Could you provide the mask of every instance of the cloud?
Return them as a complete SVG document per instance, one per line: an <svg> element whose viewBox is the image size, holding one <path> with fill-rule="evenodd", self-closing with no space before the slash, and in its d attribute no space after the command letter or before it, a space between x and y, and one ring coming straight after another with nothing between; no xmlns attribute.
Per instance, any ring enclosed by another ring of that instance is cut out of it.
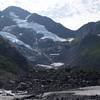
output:
<svg viewBox="0 0 100 100"><path fill-rule="evenodd" d="M9 6L13 5L16 6L21 7L33 13L36 12L34 13L39 13L39 14L47 16L51 18L56 21L61 23L67 27L72 29L76 29L83 25L84 24L88 23L86 22L96 21L100 20L100 0L1 0L0 3L0 9L2 10Z"/></svg>
<svg viewBox="0 0 100 100"><path fill-rule="evenodd" d="M50 9L43 13L46 15L49 16L55 20L56 21L60 22L67 27L75 30L82 26L82 25L92 21L94 22L100 20L100 0L65 0L68 2L66 2L61 6L60 7L60 2L57 7L55 6L54 8Z"/></svg>

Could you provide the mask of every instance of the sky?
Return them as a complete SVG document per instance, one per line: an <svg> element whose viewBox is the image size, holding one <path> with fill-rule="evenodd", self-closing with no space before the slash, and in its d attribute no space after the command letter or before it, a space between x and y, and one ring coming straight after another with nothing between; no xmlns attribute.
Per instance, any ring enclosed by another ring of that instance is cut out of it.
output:
<svg viewBox="0 0 100 100"><path fill-rule="evenodd" d="M100 20L100 0L0 0L0 10L3 10L9 6L15 6L20 7L26 10L27 10L32 13L37 13L41 15L47 16L53 19L53 20L62 24L66 27L73 30L77 30L79 28L83 25L89 22L95 22Z"/></svg>

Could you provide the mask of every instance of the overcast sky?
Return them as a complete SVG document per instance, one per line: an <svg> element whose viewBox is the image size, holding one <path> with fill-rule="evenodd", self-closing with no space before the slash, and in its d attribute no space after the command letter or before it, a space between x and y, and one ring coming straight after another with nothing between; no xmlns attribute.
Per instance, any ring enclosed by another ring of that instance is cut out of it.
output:
<svg viewBox="0 0 100 100"><path fill-rule="evenodd" d="M87 23L88 22L95 21L99 21L100 19L100 0L0 0L0 10L2 10L9 6L17 6L25 9L33 13L37 13L39 14L48 16L54 20L61 23L68 28L75 30L82 26L82 25Z"/></svg>

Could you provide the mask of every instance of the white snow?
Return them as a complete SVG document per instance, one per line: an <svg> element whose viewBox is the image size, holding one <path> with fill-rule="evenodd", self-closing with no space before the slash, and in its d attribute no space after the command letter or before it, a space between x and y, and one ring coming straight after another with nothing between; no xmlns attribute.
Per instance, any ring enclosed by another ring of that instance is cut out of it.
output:
<svg viewBox="0 0 100 100"><path fill-rule="evenodd" d="M10 32L15 26L16 28L16 25L12 25L10 26L6 26L1 30L5 32Z"/></svg>
<svg viewBox="0 0 100 100"><path fill-rule="evenodd" d="M26 20L33 14L29 14L25 19Z"/></svg>
<svg viewBox="0 0 100 100"><path fill-rule="evenodd" d="M37 66L49 69L53 69L51 68L56 69L59 67L60 67L64 65L64 63L59 63L61 62L57 63L53 63L49 65L39 64L37 64Z"/></svg>
<svg viewBox="0 0 100 100"><path fill-rule="evenodd" d="M3 14L1 17L2 18L4 18Z"/></svg>
<svg viewBox="0 0 100 100"><path fill-rule="evenodd" d="M10 12L9 15L13 18L19 18L19 16L18 16L12 12Z"/></svg>
<svg viewBox="0 0 100 100"><path fill-rule="evenodd" d="M19 33L20 36L24 35L22 34L24 33Z"/></svg>
<svg viewBox="0 0 100 100"><path fill-rule="evenodd" d="M68 43L69 42L71 42L75 39L73 38L67 38Z"/></svg>
<svg viewBox="0 0 100 100"><path fill-rule="evenodd" d="M5 96L9 94L10 95L15 96L15 94L11 92L13 91L9 90L0 89L0 94L2 94L2 96Z"/></svg>
<svg viewBox="0 0 100 100"><path fill-rule="evenodd" d="M97 36L100 36L100 34L97 34Z"/></svg>
<svg viewBox="0 0 100 100"><path fill-rule="evenodd" d="M5 38L14 43L17 43L19 45L23 45L29 49L33 50L32 49L31 47L20 40L14 35L7 32L2 32L1 30L0 35Z"/></svg>
<svg viewBox="0 0 100 100"><path fill-rule="evenodd" d="M54 63L52 63L51 66L58 67L60 67L64 65L64 63L58 62Z"/></svg>
<svg viewBox="0 0 100 100"><path fill-rule="evenodd" d="M23 92L19 91L15 93L12 93L12 90L10 90L0 89L0 100L14 100L16 98L22 99L21 98L29 96L28 94L27 96L27 91L21 91Z"/></svg>
<svg viewBox="0 0 100 100"><path fill-rule="evenodd" d="M52 56L59 56L61 54L57 53L55 54L49 54Z"/></svg>
<svg viewBox="0 0 100 100"><path fill-rule="evenodd" d="M51 69L53 67L49 65L37 64L37 66L42 67L49 69Z"/></svg>
<svg viewBox="0 0 100 100"><path fill-rule="evenodd" d="M42 34L45 36L40 39L44 39L48 38L53 40L54 41L60 41L61 42L70 41L70 39L67 39L61 38L55 34L53 34L53 33L48 31L45 27L46 26L41 25L37 23L32 22L28 23L30 22L27 22L27 18L24 20L20 19L17 15L12 12L10 12L10 14L11 18L15 21L20 28L25 28L32 29L38 33L36 34ZM29 16L28 15L28 17L29 17Z"/></svg>

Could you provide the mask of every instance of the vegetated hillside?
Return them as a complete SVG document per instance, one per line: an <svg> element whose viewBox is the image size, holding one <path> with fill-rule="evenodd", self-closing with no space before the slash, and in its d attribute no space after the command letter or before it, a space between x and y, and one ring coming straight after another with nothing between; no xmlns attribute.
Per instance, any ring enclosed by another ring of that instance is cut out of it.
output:
<svg viewBox="0 0 100 100"><path fill-rule="evenodd" d="M100 68L100 36L96 34L92 35L94 34L91 34L87 36L81 41L79 48L78 46L79 55L80 55L77 61L76 65L84 68L85 67L89 68L87 67L92 68L92 67L96 68Z"/></svg>
<svg viewBox="0 0 100 100"><path fill-rule="evenodd" d="M0 26L0 35L1 35L6 39L11 41L12 43L23 56L34 66L32 67L40 67L44 68L45 66L48 67L48 66L55 67L59 66L60 67L66 65L66 63L64 59L62 58L65 54L72 41L73 41L75 37L72 30L66 28L62 25L59 23L58 23L47 17L42 16L37 14L33 14L25 10L18 7L17 7L12 6L7 8L1 12L0 21L1 25ZM56 64L56 66L54 66L52 65ZM58 65L59 63L60 65L60 66Z"/></svg>
<svg viewBox="0 0 100 100"><path fill-rule="evenodd" d="M9 62L7 64L8 68L7 66L7 71L15 73L13 72L17 73L16 72L18 73L17 69L18 70L20 71L18 72L23 71L27 71L28 67L28 64L26 59L17 51L13 45L9 44L9 41L3 40L1 36L0 38L0 55L1 59L0 59L2 63L0 63L1 65L5 65L5 68L3 69L6 69L6 61ZM5 62L4 61L5 64L3 64L3 62L4 60ZM10 66L11 63L12 66ZM1 68L3 68L2 66Z"/></svg>
<svg viewBox="0 0 100 100"><path fill-rule="evenodd" d="M30 67L29 66L26 60L15 48L15 47L12 46L14 45L10 45L8 41L5 41L1 36L0 38L0 87L4 86L8 86L6 85L12 80L17 80L17 77L26 73Z"/></svg>

